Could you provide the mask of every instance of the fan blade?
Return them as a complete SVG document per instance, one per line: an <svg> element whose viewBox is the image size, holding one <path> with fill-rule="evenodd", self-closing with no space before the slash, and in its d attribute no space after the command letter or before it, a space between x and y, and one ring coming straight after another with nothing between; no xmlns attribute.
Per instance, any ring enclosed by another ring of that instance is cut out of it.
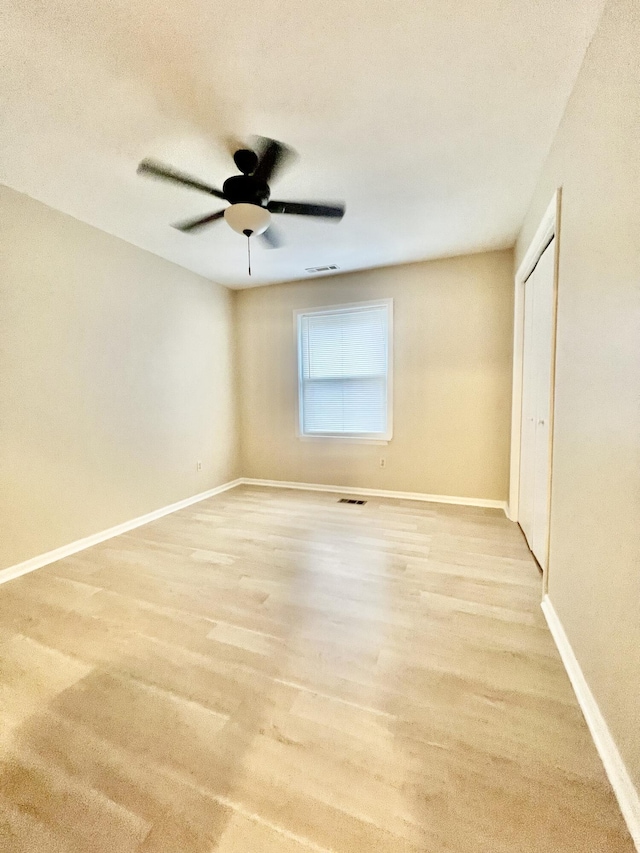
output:
<svg viewBox="0 0 640 853"><path fill-rule="evenodd" d="M282 239L279 230L272 225L267 230L260 235L261 239L265 243L267 247L272 249L279 248L283 245Z"/></svg>
<svg viewBox="0 0 640 853"><path fill-rule="evenodd" d="M281 170L287 161L293 157L294 153L292 149L282 143L275 140L263 137L258 137L257 153L259 158L258 164L253 174L254 177L269 183Z"/></svg>
<svg viewBox="0 0 640 853"><path fill-rule="evenodd" d="M138 174L143 174L158 178L169 180L193 188L222 199L225 198L224 194L219 190L171 167L149 159L140 162L137 170Z"/></svg>
<svg viewBox="0 0 640 853"><path fill-rule="evenodd" d="M344 216L345 210L345 204L329 205L301 202L279 201L272 200L267 205L267 209L272 213L293 214L320 217L340 219Z"/></svg>
<svg viewBox="0 0 640 853"><path fill-rule="evenodd" d="M186 233L196 231L224 216L224 209L211 214L182 221L171 225L176 229Z"/></svg>

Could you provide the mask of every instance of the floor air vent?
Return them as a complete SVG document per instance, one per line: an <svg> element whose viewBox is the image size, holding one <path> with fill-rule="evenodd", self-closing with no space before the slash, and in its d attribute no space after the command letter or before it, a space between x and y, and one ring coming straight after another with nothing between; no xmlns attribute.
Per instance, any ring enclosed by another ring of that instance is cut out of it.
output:
<svg viewBox="0 0 640 853"><path fill-rule="evenodd" d="M358 505L363 505L367 503L367 501L363 500L351 499L343 498L338 500L339 503L353 504Z"/></svg>
<svg viewBox="0 0 640 853"><path fill-rule="evenodd" d="M306 268L306 273L317 273L322 272L339 270L340 268L334 264L319 266L316 267Z"/></svg>

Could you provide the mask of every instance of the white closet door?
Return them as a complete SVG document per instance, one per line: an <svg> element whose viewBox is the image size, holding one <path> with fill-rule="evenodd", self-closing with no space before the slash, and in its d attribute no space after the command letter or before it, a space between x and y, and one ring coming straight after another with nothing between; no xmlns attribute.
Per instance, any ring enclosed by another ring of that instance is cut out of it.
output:
<svg viewBox="0 0 640 853"><path fill-rule="evenodd" d="M524 340L523 353L523 380L522 403L519 512L519 522L530 546L533 540L535 453L536 400L534 390L535 389L533 332L534 310L534 271L525 284Z"/></svg>
<svg viewBox="0 0 640 853"><path fill-rule="evenodd" d="M554 242L552 241L540 258L534 271L525 284L525 317L523 371L523 402L521 448L520 523L533 553L544 570L546 566L549 528L551 442L550 427L554 317Z"/></svg>
<svg viewBox="0 0 640 853"><path fill-rule="evenodd" d="M552 242L542 255L536 269L536 277L534 303L534 331L536 415L535 446L535 487L532 550L543 569L547 568L546 564L549 530L551 442L550 429L554 308L554 248Z"/></svg>

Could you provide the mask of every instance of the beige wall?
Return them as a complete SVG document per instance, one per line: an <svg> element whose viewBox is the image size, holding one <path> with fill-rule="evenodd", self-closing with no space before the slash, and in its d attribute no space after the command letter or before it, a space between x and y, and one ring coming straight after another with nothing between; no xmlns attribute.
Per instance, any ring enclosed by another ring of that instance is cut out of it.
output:
<svg viewBox="0 0 640 853"><path fill-rule="evenodd" d="M239 291L236 295L241 386L240 399L243 475L252 477L503 500L507 497L511 371L513 264L512 252L489 253ZM394 437L387 446L324 440L301 441L296 437L297 371L293 324L293 310L374 299L394 298ZM380 456L386 457L386 468L379 468Z"/></svg>
<svg viewBox="0 0 640 853"><path fill-rule="evenodd" d="M636 0L616 0L609 4L589 50L539 184L517 246L517 261L522 258L556 186L563 186L559 281L557 380L549 582L549 593L590 686L636 783L640 786L640 5Z"/></svg>
<svg viewBox="0 0 640 853"><path fill-rule="evenodd" d="M229 291L9 189L0 187L0 569L207 489L236 476L235 415L232 369L232 299ZM196 472L197 459L202 460L202 472Z"/></svg>

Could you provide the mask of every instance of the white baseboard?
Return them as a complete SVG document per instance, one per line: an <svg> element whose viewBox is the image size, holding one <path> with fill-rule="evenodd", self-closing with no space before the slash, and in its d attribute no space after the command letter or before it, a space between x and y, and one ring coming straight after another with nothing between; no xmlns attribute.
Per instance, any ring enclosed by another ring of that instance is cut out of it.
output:
<svg viewBox="0 0 640 853"><path fill-rule="evenodd" d="M237 479L151 512L103 531L83 538L0 571L0 584L16 578L76 553L113 537L117 536L181 509L230 489L240 484L241 480Z"/></svg>
<svg viewBox="0 0 640 853"><path fill-rule="evenodd" d="M640 851L640 797L627 770L606 722L590 689L558 616L548 596L545 594L541 607L591 734L637 850Z"/></svg>
<svg viewBox="0 0 640 853"><path fill-rule="evenodd" d="M506 513L506 502L488 499L448 496L375 489L284 481L247 478L241 478L242 484L311 491L316 491L354 495L418 501L501 509Z"/></svg>

